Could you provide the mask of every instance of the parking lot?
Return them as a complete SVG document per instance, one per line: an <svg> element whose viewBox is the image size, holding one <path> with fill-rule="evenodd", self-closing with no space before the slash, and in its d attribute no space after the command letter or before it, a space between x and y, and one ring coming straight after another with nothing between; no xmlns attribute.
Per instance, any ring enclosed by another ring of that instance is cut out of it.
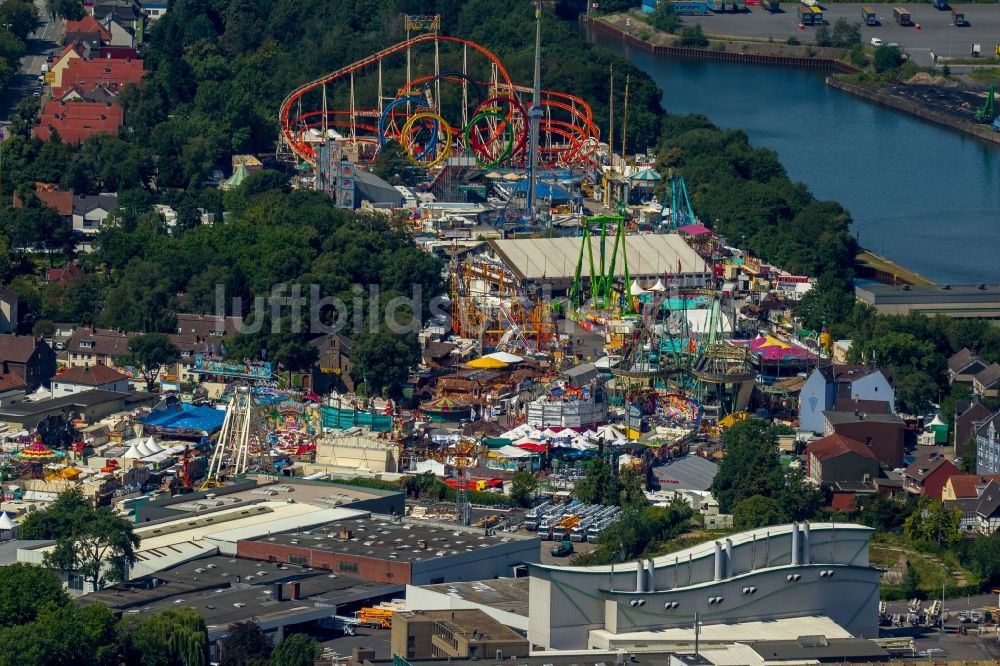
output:
<svg viewBox="0 0 1000 666"><path fill-rule="evenodd" d="M969 25L959 28L952 24L951 12L938 10L929 4L904 5L911 13L912 22L921 28L897 26L893 19L893 4L869 4L875 9L881 24L877 26L862 25L862 42L869 45L872 37L877 37L886 43L895 42L920 60L919 54L929 60L930 52L943 57L967 57L973 43L981 43L983 55L992 55L996 45L1000 43L1000 5L958 5L962 10ZM757 6L750 6L747 12L735 14L728 13L705 16L684 16L685 25L700 24L706 33L712 35L771 39L782 42L793 36L805 43L813 40L814 27L799 28L796 2L782 2L782 12L772 14ZM861 8L864 4L824 4L824 18L829 26L841 17L851 22L861 22Z"/></svg>

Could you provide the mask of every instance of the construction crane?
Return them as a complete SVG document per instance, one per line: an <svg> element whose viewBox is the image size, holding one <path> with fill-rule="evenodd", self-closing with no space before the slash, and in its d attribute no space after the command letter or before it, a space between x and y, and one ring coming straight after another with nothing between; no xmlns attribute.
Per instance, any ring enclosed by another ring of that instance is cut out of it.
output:
<svg viewBox="0 0 1000 666"><path fill-rule="evenodd" d="M989 87L983 104L976 112L975 117L977 122L982 123L992 123L997 116L995 105L995 84L991 83Z"/></svg>

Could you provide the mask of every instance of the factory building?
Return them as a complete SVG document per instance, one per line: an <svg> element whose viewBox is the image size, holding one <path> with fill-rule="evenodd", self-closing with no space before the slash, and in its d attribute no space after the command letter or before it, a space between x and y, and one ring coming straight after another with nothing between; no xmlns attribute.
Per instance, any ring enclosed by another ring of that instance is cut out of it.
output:
<svg viewBox="0 0 1000 666"><path fill-rule="evenodd" d="M582 567L530 565L529 641L539 649L626 649L638 644L656 645L659 632L677 634L679 629L690 629L691 639L696 618L704 625L729 625L753 622L778 625L783 621L801 624L806 618L822 620L855 636L874 637L878 632L879 571L869 566L868 552L871 528L851 524L791 524L737 533L722 541L710 542L654 559L618 565Z"/></svg>
<svg viewBox="0 0 1000 666"><path fill-rule="evenodd" d="M538 537L505 532L487 534L481 529L388 516L364 515L328 522L321 526L241 539L235 544L238 557L306 566L359 576L368 580L403 585L417 585L486 579L513 575L515 566L538 561L540 548Z"/></svg>

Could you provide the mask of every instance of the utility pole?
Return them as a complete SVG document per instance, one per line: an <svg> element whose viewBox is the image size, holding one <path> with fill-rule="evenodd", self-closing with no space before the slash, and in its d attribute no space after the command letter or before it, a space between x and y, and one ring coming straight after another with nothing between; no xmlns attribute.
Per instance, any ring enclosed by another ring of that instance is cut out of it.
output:
<svg viewBox="0 0 1000 666"><path fill-rule="evenodd" d="M526 202L526 215L532 223L536 216L535 206L538 160L539 126L542 113L540 96L541 62L541 0L535 0L536 37L535 42L535 57L532 105L529 111L530 123L528 165L528 186Z"/></svg>
<svg viewBox="0 0 1000 666"><path fill-rule="evenodd" d="M700 626L701 628L700 613L696 611L695 618L695 655L698 656L699 652Z"/></svg>

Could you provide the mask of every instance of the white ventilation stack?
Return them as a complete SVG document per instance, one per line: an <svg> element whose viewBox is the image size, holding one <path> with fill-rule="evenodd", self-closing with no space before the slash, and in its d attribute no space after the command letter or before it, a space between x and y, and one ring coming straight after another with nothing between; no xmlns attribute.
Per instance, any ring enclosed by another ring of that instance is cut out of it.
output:
<svg viewBox="0 0 1000 666"><path fill-rule="evenodd" d="M724 576L723 551L720 541L715 541L715 556L714 579L716 581L722 580Z"/></svg>
<svg viewBox="0 0 1000 666"><path fill-rule="evenodd" d="M802 564L811 564L810 539L810 526L808 521L802 523L803 534L802 535Z"/></svg>
<svg viewBox="0 0 1000 666"><path fill-rule="evenodd" d="M796 522L792 522L791 543L791 565L796 566L801 564L800 551L801 547L800 542L799 524Z"/></svg>
<svg viewBox="0 0 1000 666"><path fill-rule="evenodd" d="M645 592L644 579L645 572L644 571L643 564L641 560L637 560L636 579L636 592L638 593Z"/></svg>

